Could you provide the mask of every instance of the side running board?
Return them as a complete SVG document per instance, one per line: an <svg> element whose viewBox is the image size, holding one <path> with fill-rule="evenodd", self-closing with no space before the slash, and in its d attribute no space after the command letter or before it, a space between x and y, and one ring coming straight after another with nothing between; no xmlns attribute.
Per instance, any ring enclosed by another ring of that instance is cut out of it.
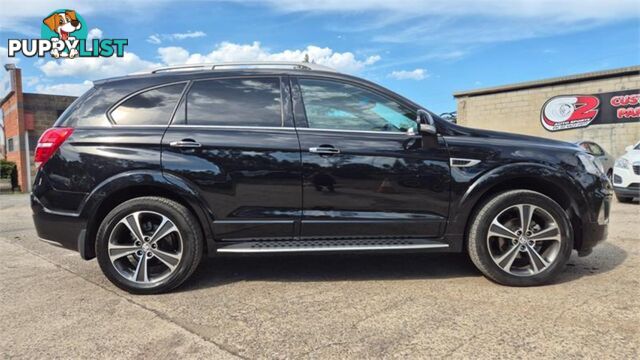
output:
<svg viewBox="0 0 640 360"><path fill-rule="evenodd" d="M331 252L370 251L399 250L426 249L448 248L448 244L430 240L414 239L402 239L398 240L388 239L381 240L375 239L362 239L360 240L311 240L307 241L303 240L297 241L261 241L237 243L221 247L216 250L220 253L280 253L303 252Z"/></svg>

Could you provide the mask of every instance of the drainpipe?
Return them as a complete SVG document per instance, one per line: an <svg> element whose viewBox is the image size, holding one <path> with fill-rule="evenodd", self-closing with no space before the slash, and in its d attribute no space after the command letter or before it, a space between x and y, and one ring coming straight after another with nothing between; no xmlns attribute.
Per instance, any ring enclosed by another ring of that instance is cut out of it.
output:
<svg viewBox="0 0 640 360"><path fill-rule="evenodd" d="M30 149L29 138L28 136L29 132L25 130L24 136L24 140L26 147L25 151L26 157L26 165L27 185L26 183L27 192L31 193L32 183L32 175L31 177L32 170L30 154Z"/></svg>

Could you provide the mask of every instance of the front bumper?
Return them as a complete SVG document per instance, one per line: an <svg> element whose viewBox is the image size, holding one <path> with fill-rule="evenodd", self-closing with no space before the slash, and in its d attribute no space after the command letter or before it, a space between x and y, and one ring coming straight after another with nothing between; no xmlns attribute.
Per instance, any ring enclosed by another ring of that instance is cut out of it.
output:
<svg viewBox="0 0 640 360"><path fill-rule="evenodd" d="M588 190L587 200L590 216L580 216L581 221L579 225L575 230L574 237L579 256L586 256L590 254L595 246L606 239L608 235L608 228L611 205L613 197L613 189L611 183L604 175L599 177L592 187Z"/></svg>
<svg viewBox="0 0 640 360"><path fill-rule="evenodd" d="M622 187L614 186L614 191L617 197L639 198L640 196L640 187L636 186Z"/></svg>
<svg viewBox="0 0 640 360"><path fill-rule="evenodd" d="M578 255L582 257L591 254L595 246L606 239L608 235L608 224L593 223L583 223L582 232L582 240L580 248L578 250Z"/></svg>

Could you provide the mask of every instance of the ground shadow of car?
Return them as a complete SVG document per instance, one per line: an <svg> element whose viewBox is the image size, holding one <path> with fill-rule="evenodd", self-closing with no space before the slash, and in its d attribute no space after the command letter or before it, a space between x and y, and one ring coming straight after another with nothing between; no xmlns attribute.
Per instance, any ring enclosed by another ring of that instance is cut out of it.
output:
<svg viewBox="0 0 640 360"><path fill-rule="evenodd" d="M240 281L309 282L348 281L438 279L473 277L482 277L481 273L475 268L466 254L352 254L277 256L230 256L205 259L190 281L176 291L186 291L203 288L219 286ZM627 252L618 246L605 242L597 247L589 257L581 258L574 252L565 269L555 283L562 283L576 280L584 276L590 276L608 272L623 263L627 256Z"/></svg>

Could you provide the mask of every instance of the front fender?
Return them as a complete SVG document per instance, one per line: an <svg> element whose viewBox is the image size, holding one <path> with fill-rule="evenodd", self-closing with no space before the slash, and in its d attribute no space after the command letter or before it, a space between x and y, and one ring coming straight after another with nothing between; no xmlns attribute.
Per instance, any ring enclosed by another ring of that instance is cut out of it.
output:
<svg viewBox="0 0 640 360"><path fill-rule="evenodd" d="M577 214L586 214L590 212L587 205L586 194L582 191L583 187L571 176L561 169L540 163L522 162L508 164L500 166L474 176L464 173L464 169L452 169L453 189L450 216L447 228L447 235L453 247L462 249L463 242L468 222L472 213L480 201L484 199L487 194L508 184L513 184L516 189L518 182L522 180L523 188L530 188L531 181L534 180L535 186L540 189L548 189L548 193L562 192L564 198L568 199L570 210ZM458 175L455 171L461 171Z"/></svg>

